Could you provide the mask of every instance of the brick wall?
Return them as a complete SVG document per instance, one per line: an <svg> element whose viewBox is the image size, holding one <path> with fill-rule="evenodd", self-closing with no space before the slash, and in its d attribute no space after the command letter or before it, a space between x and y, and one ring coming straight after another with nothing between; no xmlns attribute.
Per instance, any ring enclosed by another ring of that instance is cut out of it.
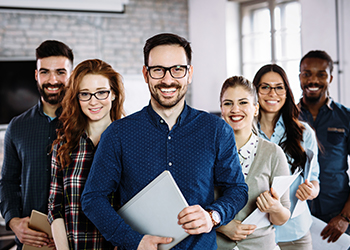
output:
<svg viewBox="0 0 350 250"><path fill-rule="evenodd" d="M96 14L61 12L0 10L0 58L25 57L34 58L35 48L45 39L56 39L66 43L74 50L76 64L87 58L99 58L109 63L122 74L139 74L143 61L142 50L145 40L156 33L165 32L173 32L188 38L188 13L187 0L174 0L170 1L160 0L129 0L124 14Z"/></svg>
<svg viewBox="0 0 350 250"><path fill-rule="evenodd" d="M125 14L99 14L63 12L11 10L0 9L0 59L4 60L8 58L12 60L19 59L35 59L35 49L43 40L53 39L62 41L72 48L75 56L75 65L86 59L93 58L99 58L111 64L113 68L123 75L126 92L125 108L128 114L138 110L149 102L149 92L141 74L143 62L143 45L148 38L158 33L165 32L172 32L188 38L188 9L187 0L130 0L125 7ZM2 141L0 137L0 170L2 163ZM190 92L186 98L190 104Z"/></svg>

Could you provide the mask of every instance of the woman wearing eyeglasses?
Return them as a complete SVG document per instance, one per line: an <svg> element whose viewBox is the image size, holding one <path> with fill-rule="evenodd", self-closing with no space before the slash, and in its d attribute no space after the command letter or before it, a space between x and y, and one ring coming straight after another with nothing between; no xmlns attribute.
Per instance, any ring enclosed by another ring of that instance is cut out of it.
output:
<svg viewBox="0 0 350 250"><path fill-rule="evenodd" d="M67 91L62 103L62 112L60 119L62 126L58 131L58 135L53 145L51 169L51 181L49 201L49 212L48 216L51 226L54 240L57 249L73 249L77 250L88 249L114 249L112 245L103 238L96 228L87 218L82 211L80 200L84 187L101 134L113 121L121 118L124 113L123 107L124 97L124 90L121 75L113 70L110 65L98 59L84 61L76 66L69 80ZM110 194L110 201L112 206L116 206L113 194Z"/></svg>
<svg viewBox="0 0 350 250"><path fill-rule="evenodd" d="M273 64L268 64L259 69L254 78L253 83L258 91L258 99L260 107L260 113L258 117L258 133L260 137L275 143L281 146L287 157L291 175L298 167L304 170L302 173L290 187L291 212L293 217L294 209L298 199L302 201L315 199L319 192L319 166L317 160L318 151L316 137L314 131L305 123L298 120L299 110L295 103L292 91L285 71L277 65ZM283 226L276 226L276 240L281 249L308 249L312 250L312 242L309 230L313 221L308 207L299 215L290 219ZM312 150L313 154L310 165L310 177L305 170L307 160L306 149Z"/></svg>

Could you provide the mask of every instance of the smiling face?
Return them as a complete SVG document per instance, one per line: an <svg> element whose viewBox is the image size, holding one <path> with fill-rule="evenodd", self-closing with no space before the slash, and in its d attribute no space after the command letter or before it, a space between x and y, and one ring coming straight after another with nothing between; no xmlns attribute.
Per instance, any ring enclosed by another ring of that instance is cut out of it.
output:
<svg viewBox="0 0 350 250"><path fill-rule="evenodd" d="M300 66L300 71L301 71L299 76L301 88L303 92L303 99L307 102L312 103L316 103L320 102L324 103L328 96L328 91L329 85L333 78L330 72L329 66L327 61L319 58L305 58L302 62Z"/></svg>
<svg viewBox="0 0 350 250"><path fill-rule="evenodd" d="M227 123L232 127L235 133L239 132L242 133L250 134L252 130L252 126L254 117L258 115L259 104L254 104L254 98L248 90L241 86L237 86L235 87L228 87L222 96L221 105L221 112L222 116Z"/></svg>
<svg viewBox="0 0 350 250"><path fill-rule="evenodd" d="M100 121L105 119L111 121L110 115L110 111L112 106L112 101L115 97L114 93L111 92L106 99L102 100L98 100L95 96L92 96L90 100L84 101L79 100L80 107L83 112L88 118L90 122ZM105 77L101 75L87 74L83 78L80 84L79 92L82 93L97 93L95 92L110 90L109 80Z"/></svg>
<svg viewBox="0 0 350 250"><path fill-rule="evenodd" d="M261 109L261 112L272 113L278 113L285 103L286 99L286 92L282 95L277 95L275 89L271 89L269 93L267 94L261 94L260 92L260 88L266 87L268 85L272 88L278 87L279 88L284 88L285 90L285 85L283 79L278 73L271 71L266 73L261 77L259 84L258 93L258 98Z"/></svg>
<svg viewBox="0 0 350 250"><path fill-rule="evenodd" d="M187 91L188 84L190 84L192 80L192 76L193 70L192 65L189 69L187 73L184 77L179 79L175 79L171 76L168 70L165 75L162 79L155 79L151 78L145 66L144 65L143 70L144 78L149 88L151 95L151 103L153 107L159 107L167 109L171 108L177 105L183 105L184 101L185 95ZM187 59L186 54L184 48L178 45L162 45L154 47L150 52L148 64L149 67L156 66L171 67L177 65L187 65Z"/></svg>
<svg viewBox="0 0 350 250"><path fill-rule="evenodd" d="M57 104L61 102L64 96L65 91L65 87L68 81L71 71L71 63L67 57L61 56L51 56L43 58L37 60L37 70L35 70L35 78L37 82L38 89L43 101L53 105Z"/></svg>

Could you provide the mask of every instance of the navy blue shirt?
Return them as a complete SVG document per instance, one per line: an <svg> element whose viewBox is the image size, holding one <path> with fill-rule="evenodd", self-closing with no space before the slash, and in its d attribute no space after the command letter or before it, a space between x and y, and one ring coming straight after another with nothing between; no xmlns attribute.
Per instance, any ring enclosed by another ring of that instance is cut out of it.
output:
<svg viewBox="0 0 350 250"><path fill-rule="evenodd" d="M168 125L149 105L138 112L112 123L102 135L82 197L83 210L89 219L94 223L105 238L120 249L136 249L143 236L130 228L108 203L107 195L112 191L118 190L122 206L161 173L165 170L169 170L173 176L189 205L199 204L205 209L211 209L220 212L222 224L226 224L232 220L236 214L247 202L247 187L245 183L238 157L232 128L223 120L213 115L193 109L186 105L173 128L169 131ZM188 237L172 249L216 249L216 233L213 229L210 233L192 236ZM222 186L224 193L218 200L214 201L214 186Z"/></svg>
<svg viewBox="0 0 350 250"><path fill-rule="evenodd" d="M58 118L52 120L44 114L41 101L36 105L22 114L12 119L6 131L4 143L4 158L0 183L0 195L1 199L0 204L1 213L5 219L8 230L8 224L11 219L15 217L23 217L30 216L33 208L43 213L47 213L50 183L51 165L51 145L56 136L56 130L58 123Z"/></svg>
<svg viewBox="0 0 350 250"><path fill-rule="evenodd" d="M339 214L343 208L350 194L349 179L347 172L348 168L348 156L350 153L350 109L329 99L327 103L321 107L315 120L314 121L312 115L300 101L299 107L301 107L301 113L299 118L304 121L309 123L309 125L315 129L318 140L321 145L318 156L318 160L320 168L320 192L317 198L313 200L310 207L312 214L318 217L322 217L326 215L335 213Z"/></svg>

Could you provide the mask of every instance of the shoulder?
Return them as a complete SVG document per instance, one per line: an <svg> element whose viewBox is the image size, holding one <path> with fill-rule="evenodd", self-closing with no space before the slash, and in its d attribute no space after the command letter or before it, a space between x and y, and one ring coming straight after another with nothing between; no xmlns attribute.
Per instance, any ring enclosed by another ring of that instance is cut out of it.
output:
<svg viewBox="0 0 350 250"><path fill-rule="evenodd" d="M32 120L35 119L36 115L39 115L39 108L37 103L36 105L19 115L13 118L12 119L9 124L8 127L9 130L18 128L19 127L21 128L26 126L26 123L24 123Z"/></svg>
<svg viewBox="0 0 350 250"><path fill-rule="evenodd" d="M347 107L339 103L333 101L331 105L331 106L333 109L333 111L337 112L338 115L348 119L349 121L350 119L350 108Z"/></svg>
<svg viewBox="0 0 350 250"><path fill-rule="evenodd" d="M314 129L307 123L303 121L300 121L301 123L304 127L305 128L303 132L303 141L306 142L312 140L316 140L316 135Z"/></svg>
<svg viewBox="0 0 350 250"><path fill-rule="evenodd" d="M266 155L274 155L270 153L272 152L276 152L279 155L284 155L284 153L281 147L275 143L271 142L260 137L258 137L259 139L259 147L258 145L259 154L264 154L268 152L270 152Z"/></svg>

